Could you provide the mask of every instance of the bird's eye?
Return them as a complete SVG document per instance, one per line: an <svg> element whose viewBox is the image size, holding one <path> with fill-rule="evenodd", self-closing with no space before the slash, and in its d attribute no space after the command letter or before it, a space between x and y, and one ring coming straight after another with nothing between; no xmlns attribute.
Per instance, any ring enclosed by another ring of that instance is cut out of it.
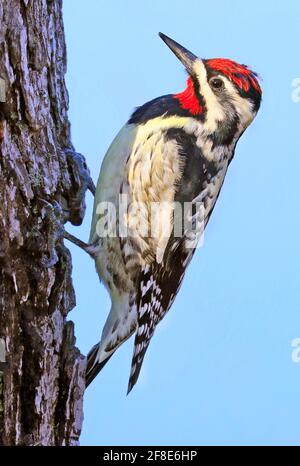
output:
<svg viewBox="0 0 300 466"><path fill-rule="evenodd" d="M224 87L224 83L222 79L218 78L211 78L209 82L210 86L214 89L218 90L222 90Z"/></svg>

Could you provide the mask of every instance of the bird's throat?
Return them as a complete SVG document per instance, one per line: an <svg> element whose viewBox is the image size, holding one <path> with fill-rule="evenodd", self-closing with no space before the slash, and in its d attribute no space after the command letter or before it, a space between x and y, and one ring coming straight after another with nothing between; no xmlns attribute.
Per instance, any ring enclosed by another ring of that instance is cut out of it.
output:
<svg viewBox="0 0 300 466"><path fill-rule="evenodd" d="M187 81L187 85L186 89L182 92L177 94L174 94L173 97L179 101L181 108L182 108L188 111L193 115L199 115L203 112L203 108L199 101L195 88L195 84L190 76Z"/></svg>

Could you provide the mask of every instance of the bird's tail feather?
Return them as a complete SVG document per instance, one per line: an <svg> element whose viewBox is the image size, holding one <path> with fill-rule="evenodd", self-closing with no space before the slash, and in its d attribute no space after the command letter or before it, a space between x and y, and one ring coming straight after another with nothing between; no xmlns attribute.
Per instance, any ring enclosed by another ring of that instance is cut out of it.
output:
<svg viewBox="0 0 300 466"><path fill-rule="evenodd" d="M88 387L93 380L106 364L114 353L114 350L110 355L109 353L108 357L100 362L96 361L100 345L100 343L97 344L91 349L87 356L86 380L86 387Z"/></svg>
<svg viewBox="0 0 300 466"><path fill-rule="evenodd" d="M145 354L148 348L150 341L151 336L148 340L140 342L139 343L140 339L138 333L137 332L135 339L134 350L134 354L132 360L130 377L129 379L128 386L127 395L129 394L136 383L138 379L141 369Z"/></svg>

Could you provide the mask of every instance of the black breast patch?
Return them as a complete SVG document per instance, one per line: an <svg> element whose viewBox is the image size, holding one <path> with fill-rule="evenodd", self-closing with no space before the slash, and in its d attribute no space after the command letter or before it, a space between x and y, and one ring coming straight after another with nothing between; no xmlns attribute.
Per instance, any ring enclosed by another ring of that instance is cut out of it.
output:
<svg viewBox="0 0 300 466"><path fill-rule="evenodd" d="M208 161L204 156L201 149L196 145L196 137L187 133L182 129L177 129L169 129L166 133L166 138L169 139L175 140L179 147L179 155L182 157L184 165L183 174L175 194L175 202L191 202L204 188L203 186L205 182L209 182L218 172L218 166L213 162Z"/></svg>

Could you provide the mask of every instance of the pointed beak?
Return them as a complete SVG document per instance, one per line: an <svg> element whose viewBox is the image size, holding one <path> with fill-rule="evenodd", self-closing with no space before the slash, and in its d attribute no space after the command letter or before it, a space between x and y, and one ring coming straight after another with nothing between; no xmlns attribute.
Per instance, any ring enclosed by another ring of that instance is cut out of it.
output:
<svg viewBox="0 0 300 466"><path fill-rule="evenodd" d="M183 64L189 73L192 75L194 62L198 59L198 57L169 37L160 32L159 35L160 37L172 51L176 56Z"/></svg>

